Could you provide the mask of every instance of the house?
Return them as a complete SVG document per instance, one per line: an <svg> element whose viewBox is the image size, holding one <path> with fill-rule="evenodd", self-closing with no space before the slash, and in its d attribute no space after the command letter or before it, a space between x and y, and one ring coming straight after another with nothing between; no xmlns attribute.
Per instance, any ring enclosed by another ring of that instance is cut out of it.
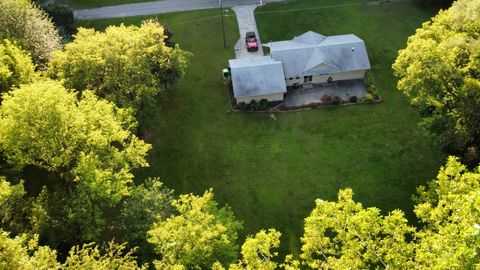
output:
<svg viewBox="0 0 480 270"><path fill-rule="evenodd" d="M258 101L265 99L270 102L282 101L287 90L284 78L282 63L273 59L268 56L260 56L251 58L235 59L229 60L229 64L231 71L232 84L234 97L236 98L237 103L243 102L248 103L252 100Z"/></svg>
<svg viewBox="0 0 480 270"><path fill-rule="evenodd" d="M306 84L313 84L330 83L336 81L344 80L363 79L366 71L370 69L370 65L364 41L352 34L331 36L327 37L311 31L309 31L291 40L285 41L272 42L268 45L270 48L270 58L283 62L284 75L287 86L298 86Z"/></svg>
<svg viewBox="0 0 480 270"><path fill-rule="evenodd" d="M370 69L370 64L364 41L352 34L331 36L326 36L310 31L290 40L271 42L267 45L270 49L270 55L266 56L229 60L234 96L238 103L243 102L247 103L254 100L266 99L270 102L275 101L282 101L287 92L286 87L296 87L310 88L313 84L332 83L338 81L345 81L363 79L366 71Z"/></svg>

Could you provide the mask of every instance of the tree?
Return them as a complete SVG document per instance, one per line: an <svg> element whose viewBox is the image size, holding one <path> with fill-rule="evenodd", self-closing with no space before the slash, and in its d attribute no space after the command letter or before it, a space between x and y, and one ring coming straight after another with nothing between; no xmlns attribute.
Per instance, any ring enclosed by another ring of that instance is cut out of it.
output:
<svg viewBox="0 0 480 270"><path fill-rule="evenodd" d="M0 148L9 163L21 169L27 165L33 165L58 175L62 181L63 193L60 197L70 222L78 226L84 239L92 240L98 236L104 225L102 208L115 206L125 196L129 194L129 187L133 178L132 169L148 166L145 158L150 146L133 135L132 131L136 124L130 111L116 108L113 104L99 99L87 90L78 101L74 93L66 90L60 83L47 80L25 85L6 94L0 109Z"/></svg>
<svg viewBox="0 0 480 270"><path fill-rule="evenodd" d="M250 270L272 270L277 269L278 264L276 262L272 261L273 257L277 255L277 252L272 252L271 249L274 248L278 248L280 244L280 239L281 233L273 229L267 231L263 230L256 234L255 237L247 237L241 249L242 256L242 260L236 264L231 264L229 268L231 270L239 270L243 269Z"/></svg>
<svg viewBox="0 0 480 270"><path fill-rule="evenodd" d="M480 24L480 0L458 0L447 10L441 12L429 22L425 23L408 39L407 48L400 51L393 68L398 79L398 89L411 98L411 104L417 108L423 118L422 122L444 147L450 153L464 155L471 164L476 164L480 157L480 112L477 108L480 104L480 45L478 31Z"/></svg>
<svg viewBox="0 0 480 270"><path fill-rule="evenodd" d="M194 269L203 269L210 268L216 262L226 265L236 258L238 248L236 244L237 237L237 232L242 226L240 222L236 221L232 211L227 207L219 208L217 203L213 199L213 194L211 190L206 192L201 197L190 194L186 195L181 195L178 200L173 201L173 205L177 210L179 214L168 218L164 221L156 222L148 233L148 241L155 246L156 252L161 256L160 260L154 262L157 269Z"/></svg>
<svg viewBox="0 0 480 270"><path fill-rule="evenodd" d="M72 269L96 269L100 270L121 269L146 269L146 267L139 267L131 251L125 252L125 245L121 245L111 242L104 248L100 247L93 243L83 245L82 247L76 246L71 249L67 258L64 264L60 264L57 260L57 256L56 251L44 246L38 246L38 236L29 237L28 235L23 234L14 238L10 237L9 233L0 229L0 269L23 270L32 270L63 269L67 270Z"/></svg>
<svg viewBox="0 0 480 270"><path fill-rule="evenodd" d="M164 42L165 36L163 27L157 22L150 20L142 23L141 27L131 26L110 26L103 32L98 32L92 29L79 28L77 33L74 37L74 41L66 46L64 51L57 52L51 62L49 73L51 77L64 80L65 86L80 91L91 88L98 96L103 97L121 107L130 107L138 110L142 104L142 100L145 96L152 97L172 83L185 71L187 54L177 46L173 48L166 46Z"/></svg>
<svg viewBox="0 0 480 270"><path fill-rule="evenodd" d="M38 246L38 241L37 237L31 238L24 234L13 238L10 237L9 233L0 229L0 269L22 270L51 269L59 269L60 265L57 261L56 252L45 246Z"/></svg>
<svg viewBox="0 0 480 270"><path fill-rule="evenodd" d="M61 39L53 24L46 13L39 8L29 0L2 0L0 3L0 37L7 38L18 41L20 45L31 53L35 63L41 67L45 66L50 58L53 51L61 49Z"/></svg>
<svg viewBox="0 0 480 270"><path fill-rule="evenodd" d="M17 184L13 185L0 176L0 226L1 228L17 235L23 233L38 233L47 216L45 210L45 202L46 190L42 191L37 197L30 198L26 196L26 192L23 185L23 181Z"/></svg>
<svg viewBox="0 0 480 270"><path fill-rule="evenodd" d="M416 230L409 226L406 219L401 211L395 210L387 216L382 216L377 208L365 208L359 203L354 202L352 198L353 192L349 189L339 190L338 202L329 202L317 199L315 208L305 220L305 232L302 238L302 252L301 257L306 265L312 269L357 269L374 268L413 269L415 265L412 259L414 252L414 244L408 241Z"/></svg>
<svg viewBox="0 0 480 270"><path fill-rule="evenodd" d="M171 203L174 199L173 190L167 188L156 178L149 178L142 184L133 188L131 195L124 201L121 213L121 225L125 241L128 242L128 246L133 247L138 246L140 249L140 254L144 254L146 257L153 252L153 249L147 241L147 233L156 221L163 221L175 212Z"/></svg>
<svg viewBox="0 0 480 270"><path fill-rule="evenodd" d="M71 249L67 258L62 268L66 270L87 269L105 270L116 269L129 269L133 270L138 269L146 269L146 267L139 267L134 256L133 257L132 251L125 252L125 245L121 245L111 242L104 248L101 248L93 243L83 245L82 247L76 246Z"/></svg>
<svg viewBox="0 0 480 270"><path fill-rule="evenodd" d="M0 45L0 94L9 90L13 87L17 87L21 84L29 83L33 81L35 75L34 70L34 66L30 57L29 54L7 39L5 39Z"/></svg>
<svg viewBox="0 0 480 270"><path fill-rule="evenodd" d="M64 38L70 40L70 36L74 33L75 29L74 24L74 14L72 9L68 6L64 4L58 4L52 3L54 4L49 4L43 7L46 13L51 17L52 21L59 31Z"/></svg>
<svg viewBox="0 0 480 270"><path fill-rule="evenodd" d="M429 183L428 189L424 187L419 187L419 195L415 209L415 213L423 224L416 237L419 243L415 253L416 269L478 269L480 265L480 256L477 251L480 244L480 167L474 171L468 171L466 167L459 162L457 158L450 157L446 165L441 168L437 178Z"/></svg>

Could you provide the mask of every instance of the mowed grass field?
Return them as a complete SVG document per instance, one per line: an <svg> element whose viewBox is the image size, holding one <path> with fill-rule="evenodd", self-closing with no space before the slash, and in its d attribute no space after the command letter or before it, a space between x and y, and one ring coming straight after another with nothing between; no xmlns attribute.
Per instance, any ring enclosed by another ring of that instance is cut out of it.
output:
<svg viewBox="0 0 480 270"><path fill-rule="evenodd" d="M439 150L417 125L419 118L409 106L408 101L396 88L391 66L400 48L405 47L407 37L434 14L434 10L424 10L409 2L373 6L351 5L352 1L315 1L305 0L261 7L255 15L263 42L287 39L311 30L327 35L353 33L365 40L372 67L372 75L376 80L379 92L385 101L381 104L338 107L291 113L277 113L275 122L265 113L229 113L228 96L221 80L221 69L227 65L227 60L234 57L233 46L238 38L235 16L225 17L228 48L223 48L220 20L217 9L156 16L160 21L166 23L174 33L174 39L185 49L193 53L187 73L170 91L158 110L161 121L147 132L146 140L154 146L150 154L150 168L137 172L138 182L150 176L158 176L170 187L181 193L202 194L206 189L213 188L218 202L230 205L238 218L243 220L245 229L242 236L253 234L261 229L274 227L283 233L281 253L293 252L298 254L303 230L303 220L313 209L315 199L335 200L339 189L349 187L354 190L356 200L369 207L376 206L386 212L397 208L405 210L410 220L414 222L412 197L417 187L434 177L444 159ZM83 24L101 29L110 24L138 24L143 18L83 22ZM344 6L325 8L310 8L340 4Z"/></svg>

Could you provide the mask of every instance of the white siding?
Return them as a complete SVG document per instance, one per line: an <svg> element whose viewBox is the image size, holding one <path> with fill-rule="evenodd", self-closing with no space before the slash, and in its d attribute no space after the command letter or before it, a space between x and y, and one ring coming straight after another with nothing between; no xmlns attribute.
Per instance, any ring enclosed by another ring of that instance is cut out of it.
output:
<svg viewBox="0 0 480 270"><path fill-rule="evenodd" d="M322 75L312 76L312 81L311 83L317 84L322 83L326 83L329 77L332 77L332 81L348 80L357 79L363 79L365 74L365 70L358 70L360 71L355 71L339 73L328 74ZM293 78L293 80L289 80L289 78L286 78L286 82L285 80L287 86L291 86L296 83L300 85L302 85L304 81L304 77L300 77L300 79L296 80L298 79Z"/></svg>
<svg viewBox="0 0 480 270"><path fill-rule="evenodd" d="M277 101L283 101L284 94L282 93L275 93L273 94L262 95L254 96L246 96L236 97L237 103L237 104L243 102L248 103L252 100L254 100L258 102L263 99L265 99L270 102Z"/></svg>

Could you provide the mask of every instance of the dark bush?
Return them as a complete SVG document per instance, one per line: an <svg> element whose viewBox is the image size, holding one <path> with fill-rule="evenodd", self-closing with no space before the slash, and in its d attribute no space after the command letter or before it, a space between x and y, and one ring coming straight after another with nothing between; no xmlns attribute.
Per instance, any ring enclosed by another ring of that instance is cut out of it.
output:
<svg viewBox="0 0 480 270"><path fill-rule="evenodd" d="M349 98L349 102L352 103L356 103L358 101L358 97L356 96L352 96Z"/></svg>
<svg viewBox="0 0 480 270"><path fill-rule="evenodd" d="M46 6L45 5L44 9L48 15L52 18L52 21L59 30L61 34L65 37L69 38L75 32L74 21L74 15L72 9L65 5L59 4L50 4Z"/></svg>
<svg viewBox="0 0 480 270"><path fill-rule="evenodd" d="M239 110L240 110L244 111L248 109L248 105L244 102L240 102L239 104L238 102L238 106Z"/></svg>
<svg viewBox="0 0 480 270"><path fill-rule="evenodd" d="M262 99L258 104L258 108L261 110L266 110L268 107L268 101L266 99Z"/></svg>
<svg viewBox="0 0 480 270"><path fill-rule="evenodd" d="M258 109L258 102L257 104L256 100L251 100L248 106L251 111L254 111Z"/></svg>
<svg viewBox="0 0 480 270"><path fill-rule="evenodd" d="M324 94L321 98L322 103L326 104L330 104L332 101L332 100L331 96Z"/></svg>
<svg viewBox="0 0 480 270"><path fill-rule="evenodd" d="M335 96L332 101L333 104L338 105L342 102L342 100L339 96Z"/></svg>
<svg viewBox="0 0 480 270"><path fill-rule="evenodd" d="M164 41L166 46L169 47L174 48L175 46L175 41L174 43L172 39L173 35L173 34L170 30L167 25L165 25L163 26L164 30L164 33L166 37Z"/></svg>

